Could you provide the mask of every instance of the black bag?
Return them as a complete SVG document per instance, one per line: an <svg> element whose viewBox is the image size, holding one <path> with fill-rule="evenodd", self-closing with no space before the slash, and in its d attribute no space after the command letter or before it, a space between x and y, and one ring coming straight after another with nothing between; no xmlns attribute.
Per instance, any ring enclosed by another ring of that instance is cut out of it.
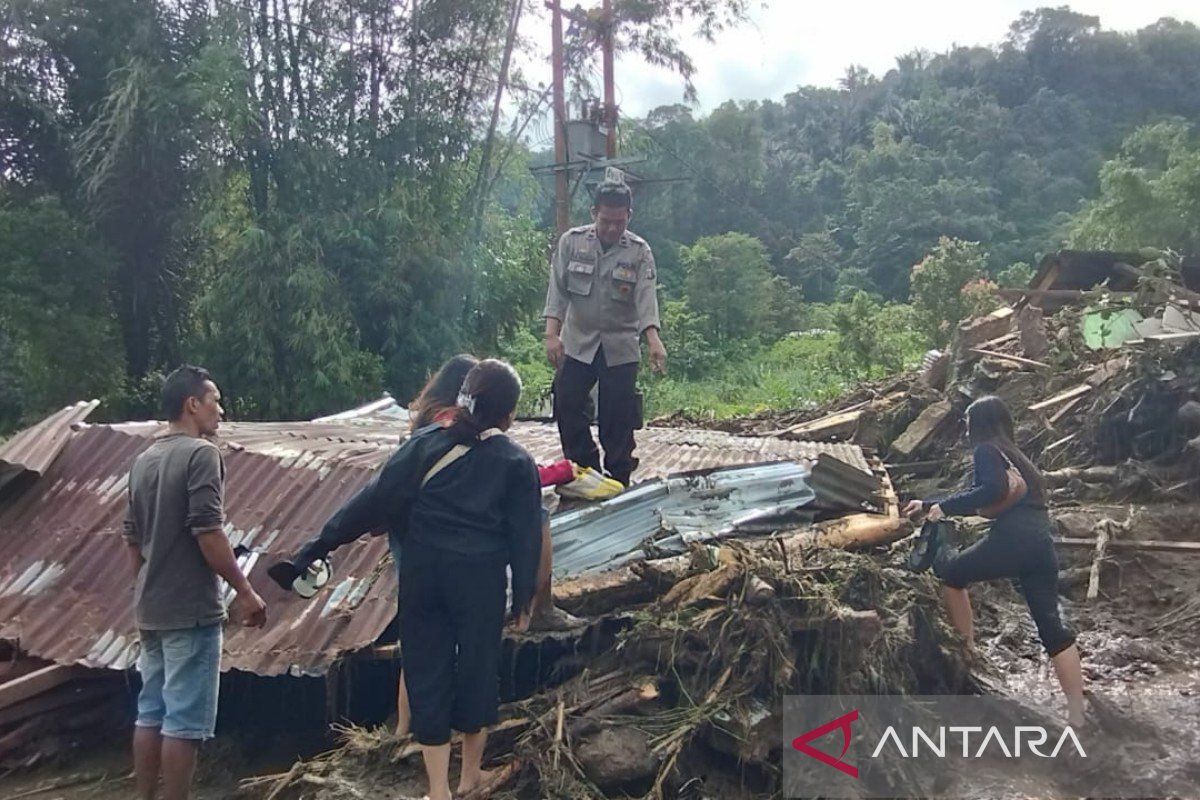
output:
<svg viewBox="0 0 1200 800"><path fill-rule="evenodd" d="M931 568L940 549L946 545L949 536L955 529L954 523L949 520L942 520L935 522L925 522L908 558L908 568L917 573L923 572Z"/></svg>

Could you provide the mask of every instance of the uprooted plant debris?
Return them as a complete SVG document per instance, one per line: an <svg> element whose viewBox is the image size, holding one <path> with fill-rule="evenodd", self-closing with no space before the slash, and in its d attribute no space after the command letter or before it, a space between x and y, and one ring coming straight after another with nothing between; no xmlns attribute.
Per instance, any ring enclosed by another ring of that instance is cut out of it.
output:
<svg viewBox="0 0 1200 800"><path fill-rule="evenodd" d="M814 693L906 694L979 692L985 684L964 658L956 636L943 621L934 578L905 571L899 552L884 559L836 550L796 550L773 540L694 549L688 569L652 604L628 613L629 625L614 648L590 661L585 671L560 686L507 706L489 744L489 754L503 765L496 777L514 797L685 796L702 773L705 796L752 796L777 792L780 786L781 700L787 694ZM417 750L412 744L381 731L347 730L343 747L281 775L253 780L248 788L261 788L267 797L361 797L364 783Z"/></svg>

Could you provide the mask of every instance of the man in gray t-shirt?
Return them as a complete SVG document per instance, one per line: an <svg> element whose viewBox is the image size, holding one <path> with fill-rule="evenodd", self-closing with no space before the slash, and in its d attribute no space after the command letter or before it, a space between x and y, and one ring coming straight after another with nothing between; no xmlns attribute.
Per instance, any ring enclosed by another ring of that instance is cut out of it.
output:
<svg viewBox="0 0 1200 800"><path fill-rule="evenodd" d="M172 373L163 385L163 405L170 423L168 431L137 457L130 471L125 535L136 577L135 610L141 647L138 668L143 680L133 747L139 795L147 800L154 798L161 772L164 800L187 798L199 743L213 735L216 717L224 610L218 578L224 578L237 593L230 610L243 624L256 627L265 624L265 605L241 570L223 530L224 467L218 448L204 437L215 435L222 415L219 390L204 369L184 365Z"/></svg>

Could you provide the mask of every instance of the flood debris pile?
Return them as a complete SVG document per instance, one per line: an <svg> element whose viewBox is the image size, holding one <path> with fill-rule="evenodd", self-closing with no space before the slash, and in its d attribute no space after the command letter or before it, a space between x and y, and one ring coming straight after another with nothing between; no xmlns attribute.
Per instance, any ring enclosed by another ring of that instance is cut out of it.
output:
<svg viewBox="0 0 1200 800"><path fill-rule="evenodd" d="M927 577L916 579L891 560L830 549L807 549L785 536L767 542L695 549L679 574L663 581L663 593L653 604L631 615L632 626L613 649L570 682L519 706L530 724L512 749L524 767L517 789L538 797L689 796L729 797L770 794L780 790L781 699L788 694L966 692L978 690L979 682L951 644L954 635L942 624L935 587Z"/></svg>
<svg viewBox="0 0 1200 800"><path fill-rule="evenodd" d="M1063 252L1046 259L1029 289L1006 293L1012 304L959 324L946 350L929 352L919 370L868 385L821 407L716 422L672 417L667 424L701 424L744 436L859 445L887 480L886 512L853 515L756 537L694 543L685 555L664 555L648 545L638 560L555 587L561 606L619 629L614 643L563 660L536 694L504 707L504 721L489 745L489 760L500 769L489 788L506 797L777 797L780 790L781 697L794 693L997 693L1025 697L1046 662L1018 595L1006 584L987 585L974 592L981 654L965 661L960 641L945 623L935 577L905 570L907 529L887 520L898 499L950 490L970 480L969 449L962 446L963 413L971 401L988 394L1000 395L1015 412L1018 443L1046 472L1063 560L1064 604L1080 629L1088 680L1101 689L1186 667L1188 648L1200 643L1196 571L1163 563L1176 553L1200 551L1200 525L1195 524L1200 472L1200 296L1183 283L1170 256ZM416 775L415 746L386 733L353 730L343 747L283 775L258 779L253 787L272 797L356 797L378 785L402 792L404 769ZM968 520L959 528L959 545L982 533L985 520ZM1150 637L1168 630L1179 647L1158 647ZM835 469L826 487L831 497L846 486ZM1142 587L1133 599L1119 596L1130 584Z"/></svg>
<svg viewBox="0 0 1200 800"><path fill-rule="evenodd" d="M1166 502L1195 500L1200 492L1200 294L1184 284L1177 259L1169 255L1064 251L1048 257L1027 290L1004 290L1013 303L959 324L946 351L931 351L918 371L868 385L819 408L769 414L712 424L743 434L858 444L882 455L897 486L916 491L951 486L965 479L969 454L956 446L963 433L963 411L971 401L989 393L1003 397L1017 417L1019 443L1043 468L1058 501Z"/></svg>
<svg viewBox="0 0 1200 800"><path fill-rule="evenodd" d="M490 786L513 797L599 798L614 797L747 797L777 794L781 785L782 697L800 693L975 693L987 684L962 657L957 637L942 620L936 586L929 575L914 576L902 567L902 548L870 556L815 546L800 533L695 547L687 555L644 562L640 569L657 589L652 603L620 612L626 626L614 647L593 657L572 679L501 709L503 720L489 743L489 760L499 767ZM246 786L264 796L335 798L366 796L368 786L404 786L403 770L420 769L416 757L396 766L417 748L385 732L351 729L342 747L280 775L257 779Z"/></svg>

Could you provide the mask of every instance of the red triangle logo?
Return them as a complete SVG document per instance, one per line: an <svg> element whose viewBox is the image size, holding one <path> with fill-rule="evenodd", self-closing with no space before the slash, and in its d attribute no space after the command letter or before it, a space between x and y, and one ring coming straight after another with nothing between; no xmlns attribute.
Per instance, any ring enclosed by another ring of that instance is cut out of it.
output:
<svg viewBox="0 0 1200 800"><path fill-rule="evenodd" d="M859 769L841 760L845 755L850 745L852 736L851 724L859 718L859 711L855 709L846 714L809 731L794 739L791 745L794 749L804 754L855 778L859 777ZM833 731L840 729L843 733L843 745L840 753L836 758L811 746L810 742L821 738Z"/></svg>

